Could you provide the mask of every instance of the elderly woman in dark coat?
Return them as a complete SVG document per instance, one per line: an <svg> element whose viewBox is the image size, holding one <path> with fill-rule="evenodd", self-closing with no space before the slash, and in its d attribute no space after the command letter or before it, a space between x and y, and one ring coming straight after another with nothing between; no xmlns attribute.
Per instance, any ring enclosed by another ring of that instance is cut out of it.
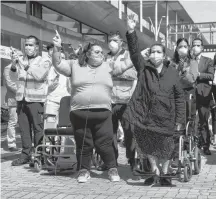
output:
<svg viewBox="0 0 216 199"><path fill-rule="evenodd" d="M173 135L176 130L181 128L185 121L185 107L184 94L179 81L179 77L175 68L170 66L168 61L165 61L165 48L160 44L155 44L150 48L148 61L144 60L140 52L137 35L135 31L136 21L133 16L129 16L128 21L128 31L126 35L129 49L132 61L138 73L138 83L131 100L123 116L125 120L126 120L132 124L134 128L134 134L139 150L149 159L152 169L158 176L161 172L166 175L168 171L169 160L171 159L174 148ZM145 184L152 184L156 181L154 176L145 180ZM171 184L171 180L167 179L160 180L162 185ZM158 159L162 164L162 170L160 171L158 167Z"/></svg>

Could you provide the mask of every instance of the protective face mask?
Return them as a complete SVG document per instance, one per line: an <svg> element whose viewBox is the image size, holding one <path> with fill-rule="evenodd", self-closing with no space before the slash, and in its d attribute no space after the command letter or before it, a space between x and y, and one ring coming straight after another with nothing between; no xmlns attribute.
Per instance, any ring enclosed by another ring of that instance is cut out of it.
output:
<svg viewBox="0 0 216 199"><path fill-rule="evenodd" d="M150 60L155 67L156 65L156 67L160 65L163 61L163 57L157 56L150 56Z"/></svg>
<svg viewBox="0 0 216 199"><path fill-rule="evenodd" d="M91 58L90 56L88 62L91 66L96 67L100 66L103 62L104 60L104 56L103 55L95 56L92 55Z"/></svg>
<svg viewBox="0 0 216 199"><path fill-rule="evenodd" d="M117 42L113 41L112 41L110 42L109 42L108 46L112 53L113 52L114 53L118 52L119 48L119 44Z"/></svg>
<svg viewBox="0 0 216 199"><path fill-rule="evenodd" d="M178 53L180 57L184 57L187 56L188 52L188 49L187 48L183 48L183 47L179 49L178 52Z"/></svg>
<svg viewBox="0 0 216 199"><path fill-rule="evenodd" d="M195 47L194 46L192 50L193 54L194 55L196 56L200 54L202 50L201 49L200 47L196 46Z"/></svg>
<svg viewBox="0 0 216 199"><path fill-rule="evenodd" d="M34 48L26 48L25 50L25 54L30 57L37 55L36 54L36 49Z"/></svg>

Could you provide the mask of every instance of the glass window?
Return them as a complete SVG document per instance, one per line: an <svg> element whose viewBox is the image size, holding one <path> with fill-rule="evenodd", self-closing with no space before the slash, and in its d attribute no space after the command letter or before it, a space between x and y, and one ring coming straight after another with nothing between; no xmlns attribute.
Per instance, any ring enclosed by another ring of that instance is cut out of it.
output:
<svg viewBox="0 0 216 199"><path fill-rule="evenodd" d="M85 33L92 34L105 34L95 29L84 24L82 24L82 33L87 34Z"/></svg>
<svg viewBox="0 0 216 199"><path fill-rule="evenodd" d="M84 39L87 40L91 41L92 40L96 40L101 42L106 43L106 39L107 41L106 36L107 35L90 35L86 34L88 35L84 35Z"/></svg>
<svg viewBox="0 0 216 199"><path fill-rule="evenodd" d="M9 7L13 8L22 12L26 13L26 2L17 2L19 3L15 2L8 2L4 1L0 4L2 4Z"/></svg>
<svg viewBox="0 0 216 199"><path fill-rule="evenodd" d="M53 24L59 25L60 26L71 30L75 32L80 32L80 23L77 21L54 11L43 6L42 9L42 19Z"/></svg>

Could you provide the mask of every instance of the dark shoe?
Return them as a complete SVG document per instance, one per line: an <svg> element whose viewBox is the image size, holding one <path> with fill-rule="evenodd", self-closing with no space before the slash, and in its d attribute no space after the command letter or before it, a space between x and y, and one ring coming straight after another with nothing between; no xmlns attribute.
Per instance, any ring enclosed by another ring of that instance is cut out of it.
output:
<svg viewBox="0 0 216 199"><path fill-rule="evenodd" d="M100 165L97 169L99 171L104 171L108 170L107 166L104 164Z"/></svg>
<svg viewBox="0 0 216 199"><path fill-rule="evenodd" d="M129 160L128 158L128 164L129 162L132 172L134 170L135 166L135 159L134 158L130 158Z"/></svg>
<svg viewBox="0 0 216 199"><path fill-rule="evenodd" d="M160 180L160 184L163 186L171 186L172 185L172 181L171 178L161 178Z"/></svg>
<svg viewBox="0 0 216 199"><path fill-rule="evenodd" d="M29 163L30 159L28 158L22 159L24 158L17 158L19 159L14 159L16 160L12 161L11 165L14 166L18 166Z"/></svg>
<svg viewBox="0 0 216 199"><path fill-rule="evenodd" d="M7 149L11 152L15 152L19 151L19 149L15 147L11 147Z"/></svg>
<svg viewBox="0 0 216 199"><path fill-rule="evenodd" d="M153 176L149 178L148 178L144 181L144 185L150 185L154 184L155 180L155 177Z"/></svg>
<svg viewBox="0 0 216 199"><path fill-rule="evenodd" d="M211 151L207 148L204 148L203 151L205 155L211 155Z"/></svg>

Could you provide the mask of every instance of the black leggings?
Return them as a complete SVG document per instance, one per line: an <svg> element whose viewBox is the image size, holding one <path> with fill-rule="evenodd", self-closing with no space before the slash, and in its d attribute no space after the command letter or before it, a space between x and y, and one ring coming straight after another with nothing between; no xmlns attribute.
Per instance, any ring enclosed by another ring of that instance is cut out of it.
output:
<svg viewBox="0 0 216 199"><path fill-rule="evenodd" d="M101 157L103 161L108 168L115 168L116 164L115 155L113 145L113 135L112 118L112 114L110 110L104 109L84 109L82 110L75 110L70 113L70 120L74 127L74 133L76 144L76 153L78 165L77 166L77 170L84 169L90 170L91 164L91 159L93 151L94 146Z"/></svg>

